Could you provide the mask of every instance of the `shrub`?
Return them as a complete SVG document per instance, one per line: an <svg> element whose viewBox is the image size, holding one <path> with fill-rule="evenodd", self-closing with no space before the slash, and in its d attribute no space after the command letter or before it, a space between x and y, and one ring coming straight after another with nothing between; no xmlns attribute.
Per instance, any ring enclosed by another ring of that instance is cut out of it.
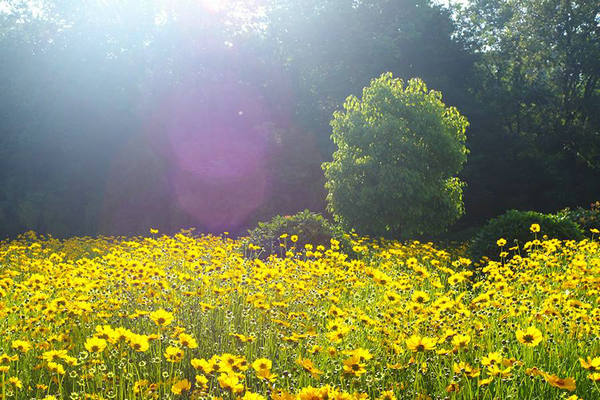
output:
<svg viewBox="0 0 600 400"><path fill-rule="evenodd" d="M331 123L333 131L332 138L337 147L332 161L323 164L326 180L328 209L346 230L355 229L361 234L405 239L419 235L440 233L463 213L462 189L463 184L456 176L466 160L467 150L465 146L467 121L455 108L446 106L442 101L440 92L429 90L421 79L411 79L406 85L401 79L394 79L390 72L374 80L363 91L361 100L352 95L346 100L343 111L335 112Z"/></svg>
<svg viewBox="0 0 600 400"><path fill-rule="evenodd" d="M249 231L247 242L262 248L261 256L266 256L273 254L283 255L283 249L280 244L285 244L288 249L293 246L299 250L303 250L306 244L311 244L315 247L321 245L328 249L331 247L331 240L332 238L340 242L340 250L349 254L352 252L350 238L338 227L332 224L320 214L315 213L305 210L291 216L285 216L277 215L267 222L259 222L255 229ZM292 236L297 237L297 242L292 242ZM288 235L282 238L281 235Z"/></svg>
<svg viewBox="0 0 600 400"><path fill-rule="evenodd" d="M544 236L564 240L572 239L579 240L583 239L583 234L581 230L574 222L563 216L552 215L531 211L523 211L511 210L500 216L493 218L480 230L471 243L469 250L470 255L473 260L477 261L486 256L492 259L499 259L500 248L497 244L497 240L503 237L507 242L505 248L512 247L516 242L522 249L522 245L528 241L534 240L536 236L530 230L531 224L538 224L541 229L537 236L540 240Z"/></svg>
<svg viewBox="0 0 600 400"><path fill-rule="evenodd" d="M589 234L591 229L600 229L600 201L597 201L591 204L590 209L586 209L582 207L578 207L574 209L566 208L558 212L556 215L567 218L580 226L584 233L585 234Z"/></svg>

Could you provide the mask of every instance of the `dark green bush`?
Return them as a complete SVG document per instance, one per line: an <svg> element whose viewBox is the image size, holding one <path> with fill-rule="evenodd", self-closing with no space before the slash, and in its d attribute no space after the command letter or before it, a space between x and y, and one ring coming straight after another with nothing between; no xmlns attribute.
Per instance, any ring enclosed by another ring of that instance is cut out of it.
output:
<svg viewBox="0 0 600 400"><path fill-rule="evenodd" d="M527 242L535 239L535 234L530 231L531 224L536 224L540 225L541 231L537 233L537 238L541 240L545 234L549 238L554 238L564 240L572 239L577 240L581 240L584 236L579 226L564 216L544 214L532 211L523 211L511 210L502 215L489 220L487 224L480 230L471 243L469 250L470 256L474 261L480 260L484 255L492 259L498 259L501 250L497 244L497 239L504 238L507 242L505 249L518 244L521 249L523 244Z"/></svg>
<svg viewBox="0 0 600 400"><path fill-rule="evenodd" d="M332 238L340 242L340 251L350 254L352 251L350 238L338 227L330 223L329 221L319 214L305 210L291 216L285 216L277 215L267 222L259 222L257 227L249 231L247 243L263 248L260 252L261 256L267 256L271 254L282 255L284 248L279 245L284 243L287 249L294 247L298 250L304 250L306 244L312 244L315 248L320 245L328 249L331 247L331 240ZM292 236L297 236L297 242L292 242ZM286 233L287 237L281 238Z"/></svg>
<svg viewBox="0 0 600 400"><path fill-rule="evenodd" d="M580 226L584 233L585 234L589 234L591 229L600 229L600 201L593 202L588 210L582 207L578 207L574 209L566 208L557 213L558 216L567 218Z"/></svg>

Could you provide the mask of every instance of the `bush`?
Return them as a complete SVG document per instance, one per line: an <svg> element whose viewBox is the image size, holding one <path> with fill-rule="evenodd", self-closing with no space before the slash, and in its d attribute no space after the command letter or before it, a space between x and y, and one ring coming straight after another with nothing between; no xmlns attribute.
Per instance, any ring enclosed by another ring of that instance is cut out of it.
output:
<svg viewBox="0 0 600 400"><path fill-rule="evenodd" d="M538 224L541 229L537 236L539 240L544 236L564 240L574 239L575 240L580 240L584 237L580 228L568 218L555 215L545 214L532 211L523 211L511 210L502 215L489 220L487 224L480 230L473 240L469 249L470 256L475 262L486 256L491 259L499 259L500 248L497 244L497 239L504 238L507 242L505 249L513 246L517 244L522 248L523 244L536 238L535 234L531 232L530 228L532 224Z"/></svg>
<svg viewBox="0 0 600 400"><path fill-rule="evenodd" d="M328 209L345 230L355 229L361 234L405 239L420 235L440 233L464 212L462 197L463 184L456 176L466 160L467 150L465 146L467 121L455 108L446 106L441 99L441 93L428 89L421 79L411 79L407 84L388 73L374 80L363 90L362 99L351 96L346 100L343 111L335 112L331 123L333 129L332 138L338 149L334 152L332 161L323 164L326 180Z"/></svg>
<svg viewBox="0 0 600 400"><path fill-rule="evenodd" d="M340 242L339 246L341 251L349 254L352 252L350 239L348 235L344 234L341 228L332 225L329 221L319 214L305 210L291 216L285 216L277 215L267 222L259 222L255 229L249 231L247 242L262 248L261 256L267 256L271 254L275 254L282 255L283 249L279 244L284 243L288 249L293 246L300 250L304 250L306 244L312 244L315 248L320 245L324 246L328 250L331 246L331 240L332 238ZM292 236L297 237L297 242L293 242ZM281 235L288 235L282 239Z"/></svg>
<svg viewBox="0 0 600 400"><path fill-rule="evenodd" d="M585 234L589 234L591 229L600 229L600 201L597 201L591 204L590 209L586 209L582 207L578 207L574 209L566 208L558 212L556 215L567 218L580 226L584 233Z"/></svg>

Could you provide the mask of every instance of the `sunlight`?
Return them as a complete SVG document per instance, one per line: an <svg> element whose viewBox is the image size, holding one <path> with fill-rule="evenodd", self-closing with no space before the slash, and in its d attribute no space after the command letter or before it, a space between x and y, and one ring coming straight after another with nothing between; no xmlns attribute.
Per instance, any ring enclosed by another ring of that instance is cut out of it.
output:
<svg viewBox="0 0 600 400"><path fill-rule="evenodd" d="M203 8L210 12L216 13L221 12L228 9L232 7L234 1L228 0L200 0L200 4L201 4Z"/></svg>

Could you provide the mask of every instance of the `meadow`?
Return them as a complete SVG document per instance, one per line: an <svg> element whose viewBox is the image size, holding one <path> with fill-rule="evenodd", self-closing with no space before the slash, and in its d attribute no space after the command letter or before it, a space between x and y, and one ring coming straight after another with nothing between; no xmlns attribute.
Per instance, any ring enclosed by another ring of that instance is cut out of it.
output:
<svg viewBox="0 0 600 400"><path fill-rule="evenodd" d="M121 238L113 237L57 239L29 234L0 244L0 353L1 399L166 399L189 398L255 399L600 399L600 307L600 243L594 235L580 242L545 240L542 232L532 232L532 240L519 248L509 246L503 237L497 241L500 261L471 262L459 249L438 249L431 243L384 241L353 237L354 258L341 253L335 239L329 245L295 249L296 236L281 235L282 257L258 257L258 248L225 236L198 236L185 231L170 237L154 231L147 237Z"/></svg>

